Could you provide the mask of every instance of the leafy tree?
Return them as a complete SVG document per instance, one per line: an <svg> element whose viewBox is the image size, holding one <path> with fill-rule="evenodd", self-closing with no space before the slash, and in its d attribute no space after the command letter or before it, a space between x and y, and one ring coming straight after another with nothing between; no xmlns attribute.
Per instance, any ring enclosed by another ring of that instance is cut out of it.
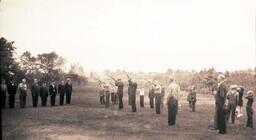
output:
<svg viewBox="0 0 256 140"><path fill-rule="evenodd" d="M15 78L19 81L20 79L24 77L24 73L21 71L19 66L14 56L16 47L15 49L14 45L13 47L14 41L10 41L10 42L5 39L6 38L1 37L0 40L0 69L1 77L9 81L10 78Z"/></svg>

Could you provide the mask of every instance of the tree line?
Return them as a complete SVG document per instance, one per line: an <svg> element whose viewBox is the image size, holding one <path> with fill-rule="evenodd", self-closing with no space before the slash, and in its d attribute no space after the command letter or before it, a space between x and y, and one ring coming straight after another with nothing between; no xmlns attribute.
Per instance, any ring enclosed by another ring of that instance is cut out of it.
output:
<svg viewBox="0 0 256 140"><path fill-rule="evenodd" d="M63 80L67 78L71 78L76 84L80 85L88 83L88 78L84 75L84 71L82 67L77 64L72 64L68 72L64 72L64 66L66 62L64 58L60 56L55 52L43 53L35 55L37 56L32 55L30 51L26 51L20 56L16 56L16 48L14 45L15 41L9 41L1 36L0 41L0 48L1 70L1 78L7 79L7 82L13 79L17 82L20 82L22 78L26 78L28 83L32 83L33 79L37 78L39 81L43 81L48 83L52 81L58 81Z"/></svg>

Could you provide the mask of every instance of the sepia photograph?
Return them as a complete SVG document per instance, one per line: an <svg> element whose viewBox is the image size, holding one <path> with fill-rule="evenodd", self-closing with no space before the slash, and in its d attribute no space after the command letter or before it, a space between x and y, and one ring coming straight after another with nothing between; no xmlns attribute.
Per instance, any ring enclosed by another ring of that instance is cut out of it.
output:
<svg viewBox="0 0 256 140"><path fill-rule="evenodd" d="M1 121L0 128L1 135L0 140L256 140L256 106L254 102L256 94L256 0L0 0L0 69L1 91L0 95Z"/></svg>

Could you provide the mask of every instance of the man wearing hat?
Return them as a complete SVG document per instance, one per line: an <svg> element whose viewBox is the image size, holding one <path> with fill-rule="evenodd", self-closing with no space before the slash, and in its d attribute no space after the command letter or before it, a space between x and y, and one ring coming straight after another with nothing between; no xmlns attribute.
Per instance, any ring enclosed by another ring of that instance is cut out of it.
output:
<svg viewBox="0 0 256 140"><path fill-rule="evenodd" d="M235 122L235 113L238 101L238 96L237 87L236 85L232 85L230 86L230 90L227 94L228 106L227 119L227 123L229 120L231 114L232 124L236 123Z"/></svg>
<svg viewBox="0 0 256 140"><path fill-rule="evenodd" d="M32 97L33 107L37 107L39 94L40 94L40 88L38 82L38 80L36 79L34 79L34 82L31 86L31 91Z"/></svg>
<svg viewBox="0 0 256 140"><path fill-rule="evenodd" d="M121 79L117 79L116 83L115 81L115 86L117 86L117 93L119 106L119 110L123 109L123 89L124 85Z"/></svg>
<svg viewBox="0 0 256 140"><path fill-rule="evenodd" d="M247 115L247 127L252 128L253 128L253 110L252 106L254 101L254 97L253 99L254 94L253 91L249 91L248 90L247 95L245 98L248 100L247 103L246 109Z"/></svg>
<svg viewBox="0 0 256 140"><path fill-rule="evenodd" d="M18 88L20 95L20 108L25 108L26 104L27 89L26 79L22 79L22 81L19 85Z"/></svg>
<svg viewBox="0 0 256 140"><path fill-rule="evenodd" d="M216 108L217 112L216 113L217 117L217 129L219 130L219 134L226 134L226 122L224 106L226 100L226 96L228 91L225 83L226 79L225 81L225 76L221 74L221 75L218 76L218 82L217 91L216 95L215 102L217 109Z"/></svg>
<svg viewBox="0 0 256 140"><path fill-rule="evenodd" d="M66 104L70 104L71 103L71 99L72 91L73 90L72 85L70 79L71 78L68 78L66 84L65 84L66 98Z"/></svg>
<svg viewBox="0 0 256 140"><path fill-rule="evenodd" d="M168 124L171 125L175 125L176 121L176 117L178 110L178 102L180 94L180 87L175 81L173 77L170 78L170 83L167 88L164 101L164 104L166 104L168 108Z"/></svg>
<svg viewBox="0 0 256 140"><path fill-rule="evenodd" d="M154 81L154 90L155 100L156 114L160 114L161 110L161 104L162 98L161 100L162 96L162 88L159 82L158 81Z"/></svg>

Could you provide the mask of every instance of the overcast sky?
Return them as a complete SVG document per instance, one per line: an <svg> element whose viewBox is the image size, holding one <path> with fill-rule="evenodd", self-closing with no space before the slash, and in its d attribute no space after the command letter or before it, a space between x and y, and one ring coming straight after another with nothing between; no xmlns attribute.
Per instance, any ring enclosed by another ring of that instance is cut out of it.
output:
<svg viewBox="0 0 256 140"><path fill-rule="evenodd" d="M9 40L14 40L19 55L26 50L30 51L34 54L45 52L55 51L66 59L68 63L78 63L83 66L85 70L100 71L104 69L120 69L148 71L166 71L167 68L180 69L199 69L214 66L218 71L254 68L256 61L256 39L255 35L256 17L256 0L2 0L0 6L0 35Z"/></svg>

